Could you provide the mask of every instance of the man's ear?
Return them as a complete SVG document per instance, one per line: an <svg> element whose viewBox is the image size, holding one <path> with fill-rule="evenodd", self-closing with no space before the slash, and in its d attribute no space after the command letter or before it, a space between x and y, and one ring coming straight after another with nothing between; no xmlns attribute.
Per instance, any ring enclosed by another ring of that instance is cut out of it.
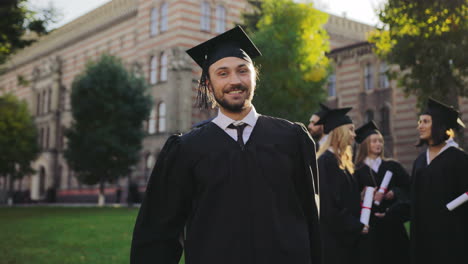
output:
<svg viewBox="0 0 468 264"><path fill-rule="evenodd" d="M205 81L206 86L211 94L212 92L213 94L213 89L209 79L207 78Z"/></svg>

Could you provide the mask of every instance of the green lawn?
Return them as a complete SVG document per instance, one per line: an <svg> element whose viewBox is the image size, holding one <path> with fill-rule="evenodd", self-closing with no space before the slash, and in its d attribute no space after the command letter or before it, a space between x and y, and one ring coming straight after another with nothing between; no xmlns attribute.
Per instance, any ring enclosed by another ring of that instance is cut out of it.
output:
<svg viewBox="0 0 468 264"><path fill-rule="evenodd" d="M126 208L63 208L41 207L30 207L26 208L0 208L0 264L74 264L78 263L97 264L108 264L129 263L129 254L132 230L138 210Z"/></svg>

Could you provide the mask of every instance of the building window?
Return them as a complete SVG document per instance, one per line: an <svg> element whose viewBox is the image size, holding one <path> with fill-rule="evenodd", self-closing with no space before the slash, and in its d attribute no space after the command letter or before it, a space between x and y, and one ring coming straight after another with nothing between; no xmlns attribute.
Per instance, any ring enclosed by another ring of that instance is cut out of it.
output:
<svg viewBox="0 0 468 264"><path fill-rule="evenodd" d="M383 107L380 112L381 112L381 116L380 129L383 135L389 135L390 133L390 115L388 107Z"/></svg>
<svg viewBox="0 0 468 264"><path fill-rule="evenodd" d="M374 89L373 88L373 71L372 64L368 63L369 64L366 64L364 71L364 84L366 92L368 90Z"/></svg>
<svg viewBox="0 0 468 264"><path fill-rule="evenodd" d="M387 74L388 69L388 65L384 62L382 62L380 63L379 78L379 84L380 88L388 88L389 86L389 82Z"/></svg>
<svg viewBox="0 0 468 264"><path fill-rule="evenodd" d="M328 91L328 95L329 97L333 97L336 96L336 77L335 72L328 77L327 87Z"/></svg>
<svg viewBox="0 0 468 264"><path fill-rule="evenodd" d="M369 122L373 120L374 120L374 112L371 110L367 110L365 113L365 117L364 119L365 123Z"/></svg>
<svg viewBox="0 0 468 264"><path fill-rule="evenodd" d="M160 81L167 81L168 67L168 63L167 54L164 52L162 52L160 58L160 73L159 78L160 76Z"/></svg>
<svg viewBox="0 0 468 264"><path fill-rule="evenodd" d="M36 114L38 115L42 114L40 113L41 105L41 96L40 91L38 94L37 92L36 107Z"/></svg>
<svg viewBox="0 0 468 264"><path fill-rule="evenodd" d="M161 24L160 31L163 32L167 31L168 29L168 5L167 3L163 3L161 6L160 13L161 11Z"/></svg>
<svg viewBox="0 0 468 264"><path fill-rule="evenodd" d="M49 136L50 130L49 132L49 128L47 125L45 132L45 149L49 149Z"/></svg>
<svg viewBox="0 0 468 264"><path fill-rule="evenodd" d="M210 31L210 19L211 15L210 8L210 4L207 2L203 2L201 6L201 14L200 26L202 31Z"/></svg>
<svg viewBox="0 0 468 264"><path fill-rule="evenodd" d="M51 101L52 95L52 89L49 89L48 92L48 100L47 98L48 102L48 111L51 111L51 105L52 99Z"/></svg>
<svg viewBox="0 0 468 264"><path fill-rule="evenodd" d="M45 189L46 173L44 167L42 167L40 168L39 179L39 195L42 196L45 194Z"/></svg>
<svg viewBox="0 0 468 264"><path fill-rule="evenodd" d="M164 102L160 102L158 106L158 132L165 132L166 130L166 105Z"/></svg>
<svg viewBox="0 0 468 264"><path fill-rule="evenodd" d="M158 12L157 8L153 8L151 11L150 20L150 35L153 36L158 34Z"/></svg>
<svg viewBox="0 0 468 264"><path fill-rule="evenodd" d="M42 128L40 128L38 140L39 147L42 149L43 147L43 141L44 129Z"/></svg>
<svg viewBox="0 0 468 264"><path fill-rule="evenodd" d="M157 82L157 69L158 71L157 64L157 58L156 56L152 56L150 60L150 84L156 84Z"/></svg>
<svg viewBox="0 0 468 264"><path fill-rule="evenodd" d="M216 33L223 33L226 29L226 12L224 6L220 5L219 4L216 8Z"/></svg>
<svg viewBox="0 0 468 264"><path fill-rule="evenodd" d="M151 111L148 123L148 134L154 134L156 131L156 110L153 108Z"/></svg>
<svg viewBox="0 0 468 264"><path fill-rule="evenodd" d="M42 112L43 114L47 113L47 105L48 107L47 98L47 91L43 91L42 96Z"/></svg>

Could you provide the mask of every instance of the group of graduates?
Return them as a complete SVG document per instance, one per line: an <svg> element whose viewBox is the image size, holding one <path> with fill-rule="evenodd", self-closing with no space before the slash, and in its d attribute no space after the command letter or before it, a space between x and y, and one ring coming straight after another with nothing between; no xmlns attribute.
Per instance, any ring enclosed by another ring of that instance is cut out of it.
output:
<svg viewBox="0 0 468 264"><path fill-rule="evenodd" d="M186 264L304 264L407 263L411 260L413 264L444 263L468 263L468 203L448 208L446 204L468 191L468 156L453 141L453 130L459 126L459 113L452 108L433 100L429 101L426 111L421 114L418 125L420 146L427 145L427 151L421 154L414 163L411 178L399 163L383 156L383 136L372 122L356 130L350 117L346 115L350 108L330 109L324 107L312 117L309 134L305 125L257 113L253 104L258 76L252 60L262 54L239 25L186 51L202 70L198 89L198 103L201 108L218 107L218 116L200 124L187 133L169 137L159 155L147 185L145 195L134 227L130 258L131 264L176 264L184 252ZM357 158L353 160L352 144L359 143ZM411 241L403 224L411 220ZM371 209L370 220L361 217ZM371 187L380 190L373 193Z"/></svg>
<svg viewBox="0 0 468 264"><path fill-rule="evenodd" d="M427 149L414 160L411 177L400 163L384 157L384 137L373 120L355 130L352 120L346 114L351 108L330 109L321 103L319 111L312 115L308 128L317 145L318 166L320 183L320 223L323 264L386 263L468 263L468 203L462 204L450 211L446 204L468 192L468 156L453 139L455 130L464 126L459 117L459 113L453 108L430 98L425 109L420 115L418 124L419 140L415 147L426 145ZM368 223L361 218L362 213L367 207L363 205L364 195L368 187L374 188L371 215ZM406 232L405 224L410 220L410 235ZM353 141L358 144L354 151L357 155L353 160ZM384 180L386 174L390 174L388 179Z"/></svg>

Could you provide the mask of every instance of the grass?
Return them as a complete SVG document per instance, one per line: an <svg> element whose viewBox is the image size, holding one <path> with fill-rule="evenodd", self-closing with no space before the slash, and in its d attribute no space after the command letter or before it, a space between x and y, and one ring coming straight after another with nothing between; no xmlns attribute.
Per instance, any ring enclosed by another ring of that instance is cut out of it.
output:
<svg viewBox="0 0 468 264"><path fill-rule="evenodd" d="M0 264L76 264L80 263L95 264L109 264L129 263L129 255L132 232L138 210L127 208L69 208L47 207L29 207L25 208L0 208Z"/></svg>

